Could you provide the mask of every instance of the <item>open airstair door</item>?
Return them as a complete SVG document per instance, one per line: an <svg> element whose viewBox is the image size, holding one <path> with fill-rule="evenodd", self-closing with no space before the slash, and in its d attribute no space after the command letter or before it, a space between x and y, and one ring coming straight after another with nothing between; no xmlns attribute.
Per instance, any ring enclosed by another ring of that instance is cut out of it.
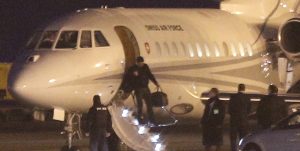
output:
<svg viewBox="0 0 300 151"><path fill-rule="evenodd" d="M134 101L132 103L124 100L134 100L134 96L129 94L127 95L122 92L124 91L119 91L113 99L112 104L109 108L110 113L112 118L113 128L119 137L126 145L134 150L139 151L160 151L165 150L165 146L161 135L159 131L152 132L150 124L140 124L137 120L136 115L136 110ZM128 68L135 64L135 58L140 55L138 44L136 39L134 35L131 30L124 26L116 26L115 30L119 37L123 46L125 57L125 69L124 74L128 69ZM164 114L169 114L164 107L161 107L162 112L167 112ZM122 86L126 80L126 76L124 76L123 81L120 88L124 88ZM178 121L173 118L172 119L173 123ZM131 103L131 106L125 103ZM129 98L131 95L133 98Z"/></svg>
<svg viewBox="0 0 300 151"><path fill-rule="evenodd" d="M116 25L115 30L120 39L122 43L123 48L125 56L125 70L126 70L131 66L135 64L135 58L140 55L140 51L139 48L138 43L134 35L131 31L131 30L124 26L117 26Z"/></svg>

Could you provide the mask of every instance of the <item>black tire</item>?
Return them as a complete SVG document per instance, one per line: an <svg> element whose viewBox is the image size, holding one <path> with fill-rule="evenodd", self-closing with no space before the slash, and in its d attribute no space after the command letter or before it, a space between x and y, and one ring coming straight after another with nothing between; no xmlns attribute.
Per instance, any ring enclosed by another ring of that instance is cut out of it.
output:
<svg viewBox="0 0 300 151"><path fill-rule="evenodd" d="M250 145L246 145L246 147L241 151L261 151L261 150L257 145L253 144L248 144Z"/></svg>
<svg viewBox="0 0 300 151"><path fill-rule="evenodd" d="M63 146L61 149L61 151L81 151L79 147L75 146L72 146L69 150L69 147L67 146Z"/></svg>

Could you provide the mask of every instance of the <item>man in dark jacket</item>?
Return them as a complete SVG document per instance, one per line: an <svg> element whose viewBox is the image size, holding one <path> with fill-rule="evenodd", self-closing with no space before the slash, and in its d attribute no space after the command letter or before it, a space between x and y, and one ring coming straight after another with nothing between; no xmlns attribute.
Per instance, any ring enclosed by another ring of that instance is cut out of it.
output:
<svg viewBox="0 0 300 151"><path fill-rule="evenodd" d="M229 99L228 111L230 115L230 131L231 149L232 151L236 151L237 142L242 138L248 134L248 127L249 129L248 120L248 114L250 113L251 107L251 102L250 98L246 95L244 94L245 90L245 85L243 84L239 84L238 87L238 93L235 94L231 96L230 101ZM238 140L236 139L239 138Z"/></svg>
<svg viewBox="0 0 300 151"><path fill-rule="evenodd" d="M203 144L205 147L205 151L210 151L212 146L216 146L216 151L220 151L221 150L221 146L223 143L223 122L225 115L225 103L218 98L218 89L216 88L212 88L209 93L209 100L206 102L203 116L201 121L202 127L203 140Z"/></svg>
<svg viewBox="0 0 300 151"><path fill-rule="evenodd" d="M136 58L136 65L133 66L128 69L128 73L126 74L129 74L127 79L129 84L135 92L136 99L137 103L137 116L139 123L143 123L142 116L142 110L143 104L142 100L144 99L147 107L147 112L149 120L151 123L155 124L155 121L153 113L151 98L151 94L150 90L148 86L150 80L158 87L160 86L159 85L154 76L151 72L148 65L144 63L144 58L140 56Z"/></svg>
<svg viewBox="0 0 300 151"><path fill-rule="evenodd" d="M108 136L107 134L106 136L108 151L116 151L120 150L120 140L119 138L114 131L112 125L111 121L109 121L110 123L110 125L107 125ZM111 120L111 116L109 116L110 118Z"/></svg>
<svg viewBox="0 0 300 151"><path fill-rule="evenodd" d="M89 110L87 117L87 122L89 130L90 140L90 151L103 151L104 145L106 142L106 135L113 129L110 129L111 121L110 115L108 111L107 107L102 104L101 103L100 97L99 95L95 95L93 98L93 105Z"/></svg>
<svg viewBox="0 0 300 151"><path fill-rule="evenodd" d="M268 89L269 93L268 95L263 97L259 103L256 114L257 114L257 118L259 126L264 129L270 128L270 127L281 119L287 116L288 111L287 106L283 98L282 98L278 96L277 97L278 89L275 85L270 85Z"/></svg>

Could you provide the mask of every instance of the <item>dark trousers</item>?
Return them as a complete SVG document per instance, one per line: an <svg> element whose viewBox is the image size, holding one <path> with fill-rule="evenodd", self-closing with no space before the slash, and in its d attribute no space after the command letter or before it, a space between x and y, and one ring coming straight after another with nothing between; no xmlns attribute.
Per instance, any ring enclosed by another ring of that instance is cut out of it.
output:
<svg viewBox="0 0 300 151"><path fill-rule="evenodd" d="M237 146L239 141L248 134L249 131L248 126L248 122L246 121L231 121L230 124L230 135L231 147L231 151L237 151Z"/></svg>
<svg viewBox="0 0 300 151"><path fill-rule="evenodd" d="M113 132L112 132L110 136L107 138L108 146L108 150L111 151L118 151L119 149L120 140L117 135Z"/></svg>
<svg viewBox="0 0 300 151"><path fill-rule="evenodd" d="M137 102L137 118L139 122L140 123L144 122L142 121L143 105L143 101L141 100L145 100L145 104L146 103L148 117L150 122L155 122L154 120L154 116L152 106L153 108L151 100L151 93L149 89L150 88L140 88L135 90L135 94Z"/></svg>
<svg viewBox="0 0 300 151"><path fill-rule="evenodd" d="M105 134L106 136L106 132L104 131L102 132L94 132L96 133L91 132L90 135L90 151L103 151L106 139Z"/></svg>

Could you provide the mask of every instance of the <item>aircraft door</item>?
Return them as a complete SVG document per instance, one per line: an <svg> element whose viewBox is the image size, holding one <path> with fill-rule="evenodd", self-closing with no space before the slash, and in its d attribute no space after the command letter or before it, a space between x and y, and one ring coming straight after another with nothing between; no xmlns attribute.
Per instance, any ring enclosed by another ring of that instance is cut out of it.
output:
<svg viewBox="0 0 300 151"><path fill-rule="evenodd" d="M140 55L140 51L137 40L136 39L134 35L130 29L124 26L117 26L116 25L115 30L117 34L120 39L123 46L123 49L125 57L125 73L128 69L128 68L135 64L136 60L136 57ZM166 126L173 125L177 123L177 121L173 115L164 107L166 106L161 106L157 108L155 112L160 114L164 116L164 123L160 122L159 126ZM134 95L131 94L133 93L126 93L124 94L120 94L119 96L117 95L115 100L116 100L120 101L125 100L131 95L134 101L135 99ZM120 88L127 88L126 83L127 78L124 74L123 79ZM130 104L135 106L135 102L132 103L134 104ZM125 104L119 103L119 105L123 105ZM126 107L129 108L131 107Z"/></svg>
<svg viewBox="0 0 300 151"><path fill-rule="evenodd" d="M125 57L125 71L131 66L135 64L135 58L140 55L140 51L139 48L138 43L134 35L130 29L124 26L117 26L116 25L115 30L119 37L122 43L123 47L123 49Z"/></svg>

